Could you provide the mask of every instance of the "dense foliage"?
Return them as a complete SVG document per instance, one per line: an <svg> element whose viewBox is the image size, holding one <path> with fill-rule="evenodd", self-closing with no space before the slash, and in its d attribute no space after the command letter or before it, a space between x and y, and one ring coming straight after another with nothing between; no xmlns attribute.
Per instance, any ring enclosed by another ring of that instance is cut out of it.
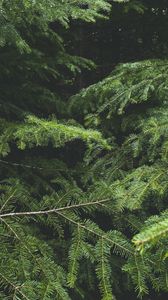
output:
<svg viewBox="0 0 168 300"><path fill-rule="evenodd" d="M17 1L0 0L0 85L1 89L0 106L0 233L1 238L0 255L0 300L53 300L100 299L104 300L121 299L163 299L168 290L167 270L168 260L168 215L167 206L168 184L168 106L167 102L168 80L168 43L165 30L168 20L168 3L164 0L147 1L67 0L23 0Z"/></svg>

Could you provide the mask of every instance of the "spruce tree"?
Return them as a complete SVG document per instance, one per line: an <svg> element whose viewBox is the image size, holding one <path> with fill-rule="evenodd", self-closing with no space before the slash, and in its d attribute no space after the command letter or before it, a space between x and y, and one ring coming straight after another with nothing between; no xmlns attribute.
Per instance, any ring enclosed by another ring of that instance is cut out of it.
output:
<svg viewBox="0 0 168 300"><path fill-rule="evenodd" d="M35 1L23 0L21 1L1 1L1 29L0 33L1 49L1 63L0 80L1 84L0 149L1 178L0 185L1 192L0 203L0 234L1 238L0 257L0 299L26 299L30 300L53 299L99 299L106 300L119 299L129 290L134 297L142 297L154 290L167 292L167 229L168 217L166 200L168 187L167 160L167 83L168 63L166 59L154 59L118 65L110 75L101 81L82 90L68 99L71 88L81 70L95 68L94 63L88 59L74 55L68 49L68 41L64 38L71 22L96 22L97 18L108 19L111 5L104 0L66 1L43 0ZM141 1L118 1L113 2L125 2L125 8L142 10Z"/></svg>

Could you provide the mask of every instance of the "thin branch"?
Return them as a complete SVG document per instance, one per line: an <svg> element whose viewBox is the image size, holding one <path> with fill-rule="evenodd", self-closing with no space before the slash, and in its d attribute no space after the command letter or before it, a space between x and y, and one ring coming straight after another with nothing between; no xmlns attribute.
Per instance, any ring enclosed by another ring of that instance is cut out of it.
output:
<svg viewBox="0 0 168 300"><path fill-rule="evenodd" d="M23 286L17 286L13 283L1 273L0 272L0 276L11 286L14 291L14 297L18 291L18 293L21 293L20 294L24 299L29 300L31 300L21 291L20 290L20 288Z"/></svg>
<svg viewBox="0 0 168 300"><path fill-rule="evenodd" d="M46 274L46 271L40 263L38 259L36 257L31 250L19 236L15 230L2 218L0 218L0 222L1 220L5 225L11 232L13 235L23 246L34 260L40 268L46 278L47 280L48 278ZM29 298L28 300L30 300Z"/></svg>
<svg viewBox="0 0 168 300"><path fill-rule="evenodd" d="M57 168L56 170L54 167L54 169L51 167L40 167L26 164L14 162L10 162L2 159L0 159L0 163L16 167L29 168L29 169L40 170L53 171L57 170L55 171L62 171L64 170L60 168L60 169Z"/></svg>
<svg viewBox="0 0 168 300"><path fill-rule="evenodd" d="M0 214L2 212L6 205L10 200L10 198L11 200L16 192L16 190L14 190L14 191L7 199L3 204L1 208L0 209Z"/></svg>
<svg viewBox="0 0 168 300"><path fill-rule="evenodd" d="M164 64L159 64L154 66L152 65L145 65L141 66L143 65L136 66L137 69L143 69L150 68L159 67L163 67L168 66L168 64L166 63ZM97 65L99 64L95 65L100 68L101 67L109 67L109 64L103 64ZM113 64L113 65L110 66L113 67L115 68L116 66L116 64ZM131 63L133 64L137 62L135 61L133 62Z"/></svg>
<svg viewBox="0 0 168 300"><path fill-rule="evenodd" d="M55 213L66 210L78 208L90 206L94 205L98 205L100 204L111 200L111 198L106 198L108 199L104 199L97 201L89 202L78 204L76 204L59 208L57 208L46 210L33 211L21 212L13 212L2 214L0 214L0 218L12 217L19 216L27 216L38 215L42 215L46 214Z"/></svg>
<svg viewBox="0 0 168 300"><path fill-rule="evenodd" d="M62 213L57 211L56 213L67 220L71 223L77 226L82 228L92 234L97 236L98 237L102 239L102 238L107 241L113 244L114 245L115 245L119 248L120 248L126 252L132 255L134 255L134 252L126 248L115 241L113 241L113 240L109 238L104 235L102 235L91 229L85 226L85 225L73 220L73 219L70 218L66 216Z"/></svg>
<svg viewBox="0 0 168 300"><path fill-rule="evenodd" d="M47 169L48 171L48 168L39 167L25 164L13 162L9 162L5 160L0 159L0 163L3 163L4 164L13 166L18 167L28 168L33 169L42 170L46 170Z"/></svg>

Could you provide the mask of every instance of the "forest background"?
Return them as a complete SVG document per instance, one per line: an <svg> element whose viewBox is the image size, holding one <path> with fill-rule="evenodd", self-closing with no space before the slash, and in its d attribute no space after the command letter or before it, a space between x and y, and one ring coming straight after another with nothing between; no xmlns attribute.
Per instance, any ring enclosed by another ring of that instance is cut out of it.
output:
<svg viewBox="0 0 168 300"><path fill-rule="evenodd" d="M141 299L150 300L167 299L168 287L168 238L168 212L167 207L168 185L168 52L168 0L162 0L47 0L0 0L0 7L0 194L0 300L83 300Z"/></svg>

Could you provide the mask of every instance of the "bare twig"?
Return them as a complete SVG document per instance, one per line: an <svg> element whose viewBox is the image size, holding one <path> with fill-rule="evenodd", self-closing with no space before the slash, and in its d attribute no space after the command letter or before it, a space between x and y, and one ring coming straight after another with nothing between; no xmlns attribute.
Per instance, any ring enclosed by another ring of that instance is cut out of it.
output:
<svg viewBox="0 0 168 300"><path fill-rule="evenodd" d="M84 207L95 205L98 205L111 200L111 198L106 198L108 199L104 199L96 201L83 203L77 204L72 205L59 208L57 208L46 210L33 211L21 212L12 212L1 214L0 213L0 218L12 217L19 216L27 216L38 215L42 215L46 214L55 213L71 209L79 208Z"/></svg>

